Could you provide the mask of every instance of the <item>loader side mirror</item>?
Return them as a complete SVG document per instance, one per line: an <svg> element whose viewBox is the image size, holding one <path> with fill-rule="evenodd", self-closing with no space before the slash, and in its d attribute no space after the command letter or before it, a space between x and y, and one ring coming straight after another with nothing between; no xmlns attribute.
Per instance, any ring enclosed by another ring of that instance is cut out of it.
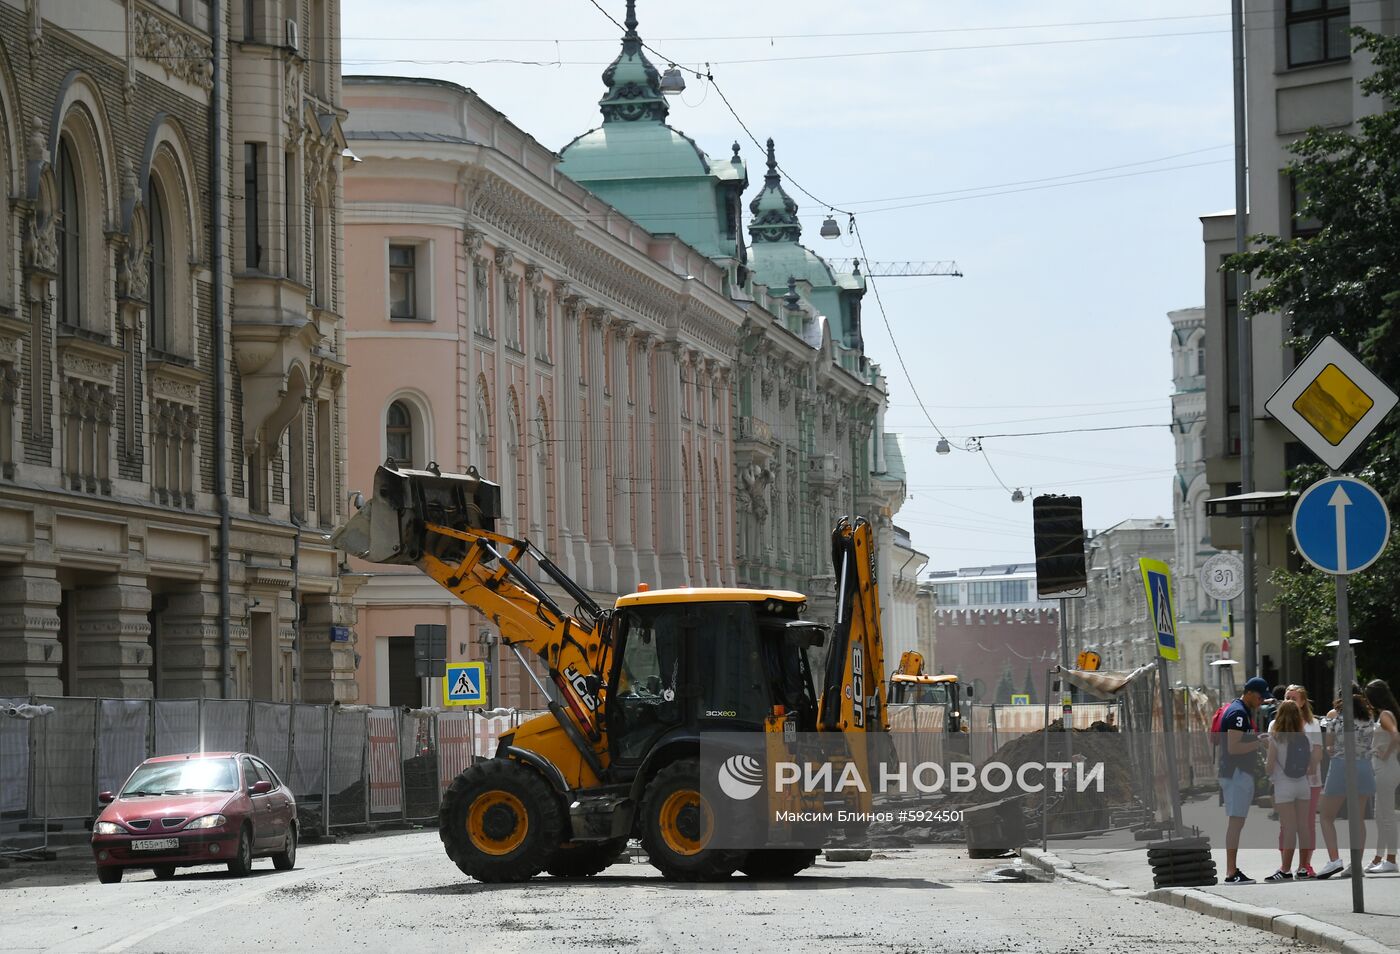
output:
<svg viewBox="0 0 1400 954"><path fill-rule="evenodd" d="M974 697L974 687L970 684L965 687L966 698L971 699Z"/></svg>
<svg viewBox="0 0 1400 954"><path fill-rule="evenodd" d="M595 698L597 697L602 687L602 680L597 674L590 674L584 677L584 682L587 693Z"/></svg>

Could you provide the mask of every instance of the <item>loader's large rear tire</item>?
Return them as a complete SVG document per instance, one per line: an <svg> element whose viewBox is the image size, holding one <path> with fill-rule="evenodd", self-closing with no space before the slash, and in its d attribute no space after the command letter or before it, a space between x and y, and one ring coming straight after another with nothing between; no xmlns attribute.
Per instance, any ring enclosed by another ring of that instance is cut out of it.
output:
<svg viewBox="0 0 1400 954"><path fill-rule="evenodd" d="M814 864L819 854L818 850L798 849L761 849L750 851L738 869L751 878L763 880L777 880L790 878Z"/></svg>
<svg viewBox="0 0 1400 954"><path fill-rule="evenodd" d="M448 855L462 872L482 882L522 882L543 871L564 837L564 809L558 796L535 770L512 760L500 758L477 762L457 777L443 795L439 816L440 837Z"/></svg>
<svg viewBox="0 0 1400 954"><path fill-rule="evenodd" d="M590 877L600 873L618 860L619 853L626 847L627 838L620 838L601 842L569 843L559 847L544 869L555 878L574 879Z"/></svg>
<svg viewBox="0 0 1400 954"><path fill-rule="evenodd" d="M676 881L702 881L721 880L732 875L744 858L744 851L710 848L708 844L713 834L714 822L711 806L701 790L698 759L681 759L662 768L647 786L642 806L641 839L650 861L666 879Z"/></svg>

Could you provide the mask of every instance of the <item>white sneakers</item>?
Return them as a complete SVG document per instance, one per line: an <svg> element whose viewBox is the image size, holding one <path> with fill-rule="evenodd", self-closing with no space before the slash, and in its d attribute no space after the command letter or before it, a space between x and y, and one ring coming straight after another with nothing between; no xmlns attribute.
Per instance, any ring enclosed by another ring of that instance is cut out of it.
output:
<svg viewBox="0 0 1400 954"><path fill-rule="evenodd" d="M1321 868L1317 870L1316 877L1319 879L1326 879L1343 872L1345 867L1343 862L1339 859L1331 860Z"/></svg>
<svg viewBox="0 0 1400 954"><path fill-rule="evenodd" d="M1368 874L1397 873L1400 869L1395 862L1383 861L1378 861L1369 865L1364 870Z"/></svg>

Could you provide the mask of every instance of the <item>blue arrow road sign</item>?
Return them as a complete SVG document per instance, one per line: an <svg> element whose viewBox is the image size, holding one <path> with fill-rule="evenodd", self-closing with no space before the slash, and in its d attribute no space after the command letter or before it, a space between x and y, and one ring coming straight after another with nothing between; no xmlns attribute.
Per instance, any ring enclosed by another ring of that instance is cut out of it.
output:
<svg viewBox="0 0 1400 954"><path fill-rule="evenodd" d="M1309 563L1329 574L1344 575L1364 570L1379 558L1389 538L1390 526L1389 514L1383 500L1375 490L1363 481L1348 477L1331 477L1318 482L1306 489L1300 497L1293 513L1293 536L1298 551Z"/></svg>

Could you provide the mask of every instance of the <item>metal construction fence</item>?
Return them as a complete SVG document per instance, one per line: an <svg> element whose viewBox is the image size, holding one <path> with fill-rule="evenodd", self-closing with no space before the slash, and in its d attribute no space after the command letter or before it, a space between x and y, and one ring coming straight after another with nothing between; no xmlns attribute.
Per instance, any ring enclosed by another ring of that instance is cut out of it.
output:
<svg viewBox="0 0 1400 954"><path fill-rule="evenodd" d="M974 764L984 764L1005 744L1020 736L1041 731L1047 723L1047 708L1042 705L978 705L967 706L967 720L969 740L969 755ZM1076 729L1087 729L1099 722L1117 724L1119 717L1119 704L1110 702L1106 703L1074 703L1071 724ZM1050 722L1061 719L1059 705L1049 710Z"/></svg>
<svg viewBox="0 0 1400 954"><path fill-rule="evenodd" d="M45 845L50 830L80 827L99 812L98 792L117 789L140 762L152 756L202 751L246 751L258 755L279 774L296 797L302 831L329 834L333 828L435 819L442 792L473 760L492 756L498 738L538 712L510 710L409 710L381 707L271 703L248 700L143 700L60 697L0 698L0 708L28 703L53 710L35 718L0 718L0 851L26 850Z"/></svg>

